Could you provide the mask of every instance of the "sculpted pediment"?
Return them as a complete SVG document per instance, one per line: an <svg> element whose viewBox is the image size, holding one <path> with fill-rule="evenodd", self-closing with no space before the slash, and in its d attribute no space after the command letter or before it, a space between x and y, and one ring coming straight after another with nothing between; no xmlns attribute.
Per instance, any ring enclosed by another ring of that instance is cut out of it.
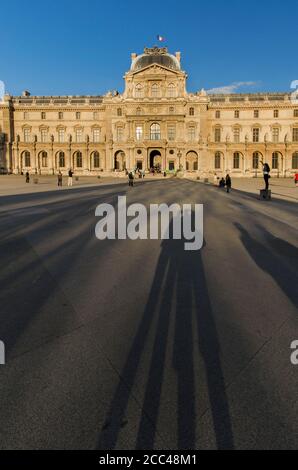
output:
<svg viewBox="0 0 298 470"><path fill-rule="evenodd" d="M181 72L170 69L167 68L156 64L152 64L144 68L133 73L134 76L138 76L149 77L147 76L162 74L164 77L164 75L173 76L181 75Z"/></svg>

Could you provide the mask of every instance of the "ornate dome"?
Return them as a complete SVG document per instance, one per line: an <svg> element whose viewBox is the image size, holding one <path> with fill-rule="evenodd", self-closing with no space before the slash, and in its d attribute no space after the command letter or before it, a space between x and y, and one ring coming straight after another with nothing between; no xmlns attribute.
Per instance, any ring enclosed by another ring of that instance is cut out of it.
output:
<svg viewBox="0 0 298 470"><path fill-rule="evenodd" d="M180 64L177 58L173 55L168 53L167 47L161 48L156 47L152 48L145 48L144 53L138 56L132 61L131 70L136 71L140 70L150 65L154 64L158 64L165 67L173 70L180 71Z"/></svg>

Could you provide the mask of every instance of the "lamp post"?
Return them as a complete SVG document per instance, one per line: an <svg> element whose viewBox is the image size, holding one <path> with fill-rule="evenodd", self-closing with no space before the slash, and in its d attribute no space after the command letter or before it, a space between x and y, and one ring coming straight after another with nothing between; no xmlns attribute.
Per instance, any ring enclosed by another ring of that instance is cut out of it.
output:
<svg viewBox="0 0 298 470"><path fill-rule="evenodd" d="M179 150L177 154L179 161L179 172L181 169L181 163L180 162L182 155L181 151Z"/></svg>

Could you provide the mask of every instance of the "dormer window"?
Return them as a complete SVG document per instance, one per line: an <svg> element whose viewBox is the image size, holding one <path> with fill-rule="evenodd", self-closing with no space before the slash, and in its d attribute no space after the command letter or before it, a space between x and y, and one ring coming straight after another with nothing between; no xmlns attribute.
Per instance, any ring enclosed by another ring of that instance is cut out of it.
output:
<svg viewBox="0 0 298 470"><path fill-rule="evenodd" d="M135 90L135 97L138 98L142 98L143 96L143 88L141 84L140 83L136 85Z"/></svg>
<svg viewBox="0 0 298 470"><path fill-rule="evenodd" d="M176 97L176 88L174 84L172 83L168 85L167 92L168 97Z"/></svg>
<svg viewBox="0 0 298 470"><path fill-rule="evenodd" d="M160 88L158 84L154 83L151 88L151 96L155 98L160 96Z"/></svg>

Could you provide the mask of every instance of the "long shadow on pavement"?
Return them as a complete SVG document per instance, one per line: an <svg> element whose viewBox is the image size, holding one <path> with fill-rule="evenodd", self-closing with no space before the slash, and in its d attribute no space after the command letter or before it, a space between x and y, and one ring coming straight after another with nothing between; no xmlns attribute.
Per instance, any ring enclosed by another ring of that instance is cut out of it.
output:
<svg viewBox="0 0 298 470"><path fill-rule="evenodd" d="M254 261L262 270L270 275L277 283L294 305L298 307L297 298L298 272L297 267L288 262L293 256L297 261L297 248L287 242L272 235L263 228L262 229L265 234L266 241L262 243L252 237L246 229L240 223L234 223L241 235L241 239L244 246Z"/></svg>
<svg viewBox="0 0 298 470"><path fill-rule="evenodd" d="M171 448L180 449L195 449L197 440L196 432L198 419L195 382L199 380L195 373L194 362L197 347L204 364L202 383L206 379L214 431L218 449L230 449L234 448L232 429L223 373L221 365L219 340L210 302L201 254L200 252L184 252L184 240L165 240L162 244L162 248L146 307L120 376L119 384L111 401L105 424L100 434L98 445L98 449L110 449L117 448L118 437L124 422L130 398L134 399L132 392L141 364L145 349L151 351L151 360L147 376L144 398L136 440L136 449L153 449L157 435L165 440L169 439L166 432L157 429L157 425L161 403L161 395L166 369L166 352L170 343L174 342L172 364L176 374L177 389L173 388L169 397L177 406L176 412L177 442L170 442ZM170 323L174 321L174 338L170 338ZM154 327L152 347L148 340ZM175 415L168 417L170 427Z"/></svg>

